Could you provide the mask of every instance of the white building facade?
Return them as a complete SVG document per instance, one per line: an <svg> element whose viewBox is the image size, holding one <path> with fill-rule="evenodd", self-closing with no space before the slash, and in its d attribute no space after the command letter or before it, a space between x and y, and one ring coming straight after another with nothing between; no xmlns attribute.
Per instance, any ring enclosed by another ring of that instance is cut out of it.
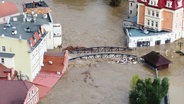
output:
<svg viewBox="0 0 184 104"><path fill-rule="evenodd" d="M0 63L4 65L9 68L15 69L18 73L18 76L22 79L27 79L31 81L35 80L34 79L41 69L43 65L44 53L49 49L57 48L58 46L62 45L62 29L60 24L53 24L51 15L46 3L44 1L40 1L41 5L44 5L44 8L41 8L37 7L33 10L37 12L31 12L31 14L25 12L22 14L14 16L10 15L9 16L10 19L4 23L0 24ZM29 3L27 3L30 4L26 6L33 5Z"/></svg>

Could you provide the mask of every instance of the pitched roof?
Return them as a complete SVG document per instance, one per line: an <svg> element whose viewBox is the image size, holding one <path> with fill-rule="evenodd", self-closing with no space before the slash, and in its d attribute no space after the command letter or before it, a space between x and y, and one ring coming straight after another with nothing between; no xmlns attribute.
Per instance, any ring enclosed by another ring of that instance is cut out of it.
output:
<svg viewBox="0 0 184 104"><path fill-rule="evenodd" d="M1 64L0 65L0 78L7 78L8 77L7 74L8 73L12 72L10 71L12 70L8 68Z"/></svg>
<svg viewBox="0 0 184 104"><path fill-rule="evenodd" d="M143 1L145 0L138 0L139 3L143 3L147 6L155 8L159 8L160 9L165 8L175 10L179 9L184 7L184 1L182 0L182 6L180 7L178 7L178 3L180 0L158 0L158 6L154 6L149 4L150 0L146 0L146 2ZM170 1L172 3L171 8L166 7L166 5L167 1Z"/></svg>
<svg viewBox="0 0 184 104"><path fill-rule="evenodd" d="M154 51L151 52L143 56L142 57L145 61L146 62L152 66L154 67L158 67L164 65L172 63L171 62L171 61L167 59L159 53Z"/></svg>
<svg viewBox="0 0 184 104"><path fill-rule="evenodd" d="M63 61L64 63L64 57L62 56L56 56L44 55L44 66L42 67L43 71L52 71L56 72L57 71L62 72L64 66Z"/></svg>
<svg viewBox="0 0 184 104"><path fill-rule="evenodd" d="M17 4L15 4L11 2L7 2L1 3L0 1L0 17L2 17L14 14L19 13L19 11L16 5Z"/></svg>
<svg viewBox="0 0 184 104"><path fill-rule="evenodd" d="M27 95L28 90L34 85L31 82L25 81L8 80L0 80L1 91L0 94L0 104L19 104L23 103Z"/></svg>

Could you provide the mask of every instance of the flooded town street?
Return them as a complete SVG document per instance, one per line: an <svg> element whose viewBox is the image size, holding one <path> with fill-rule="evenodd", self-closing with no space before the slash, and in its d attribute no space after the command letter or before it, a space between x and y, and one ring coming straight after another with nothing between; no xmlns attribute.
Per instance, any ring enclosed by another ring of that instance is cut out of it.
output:
<svg viewBox="0 0 184 104"><path fill-rule="evenodd" d="M154 78L155 76L155 72L142 64L119 64L111 62L107 60L104 61L101 59L97 60L78 60L70 61L68 70L63 76L60 80L53 88L46 97L41 100L39 104L128 104L128 98L130 87L130 83L131 79L134 74L139 74L140 78L145 78L149 77ZM123 1L120 7L113 8L108 5L108 0L45 0L48 4L52 11L51 13L53 17L54 23L61 23L63 30L63 43L62 47L65 48L69 46L89 47L104 46L125 46L125 35L122 28L122 22L124 18L127 18L128 6L128 2L124 0ZM141 56L146 54L151 51L159 51L163 55L172 61L169 68L163 70L159 70L159 77L168 77L170 84L169 94L170 98L170 104L183 104L184 100L184 56L180 56L174 52L179 49L177 41L175 43L164 45L152 47L148 47L138 48L126 53L136 55L140 57ZM21 3L28 1L33 1L31 0L6 0L8 1L12 1L17 3L21 9ZM184 50L184 47L181 48Z"/></svg>

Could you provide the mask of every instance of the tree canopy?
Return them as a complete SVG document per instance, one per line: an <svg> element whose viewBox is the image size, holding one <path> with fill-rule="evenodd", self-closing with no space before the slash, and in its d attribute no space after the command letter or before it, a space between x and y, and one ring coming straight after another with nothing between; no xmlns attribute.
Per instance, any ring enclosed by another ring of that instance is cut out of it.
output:
<svg viewBox="0 0 184 104"><path fill-rule="evenodd" d="M139 78L137 75L132 78L132 90L130 91L129 98L130 104L160 104L162 99L162 98L166 96L168 92L169 86L168 78L166 78L166 77L161 80L158 78L157 78L153 80L150 78L144 80L140 79L139 79Z"/></svg>

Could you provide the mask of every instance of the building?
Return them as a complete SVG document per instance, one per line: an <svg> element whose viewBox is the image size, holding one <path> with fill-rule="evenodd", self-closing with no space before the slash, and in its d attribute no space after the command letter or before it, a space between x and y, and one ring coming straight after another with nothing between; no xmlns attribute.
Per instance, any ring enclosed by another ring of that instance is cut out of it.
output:
<svg viewBox="0 0 184 104"><path fill-rule="evenodd" d="M49 52L45 53L44 58L44 65L41 70L39 74L36 77L32 83L34 83L39 89L39 98L41 99L45 97L49 92L51 89L59 80L63 75L66 70L67 70L68 66L69 57L68 54L69 54L67 50L66 51L61 53L62 52Z"/></svg>
<svg viewBox="0 0 184 104"><path fill-rule="evenodd" d="M128 17L131 18L137 16L137 11L138 5L137 0L128 0L129 4L129 8L127 9L129 9L129 13Z"/></svg>
<svg viewBox="0 0 184 104"><path fill-rule="evenodd" d="M60 24L54 24L53 21L51 14L51 10L48 6L44 1L41 1L35 2L34 1L30 3L25 3L23 6L24 13L28 15L34 15L34 17L39 14L43 15L43 18L48 18L50 21L46 24L44 24L42 25L47 32L48 32L46 37L47 39L46 38L47 44L47 49L52 49L57 48L57 47L62 45L62 28ZM36 21L35 19L37 18L34 18L35 22ZM27 18L27 16L24 17Z"/></svg>
<svg viewBox="0 0 184 104"><path fill-rule="evenodd" d="M44 54L47 50L48 49L53 49L53 48L61 45L61 25L59 24L53 24L53 23L48 5L43 1L39 1L39 2L26 3L22 6L24 6L24 12L19 15L13 16L9 16L10 19L6 23L0 24L0 63L4 65L9 68L11 68L17 71L19 76L21 76L21 79L27 79L31 81L32 81L39 72L44 64L43 65L43 60ZM6 4L6 2L0 4L1 5ZM35 4L34 5L36 6L29 6L31 5Z"/></svg>
<svg viewBox="0 0 184 104"><path fill-rule="evenodd" d="M5 66L1 64L0 65L0 80L12 80L16 79L16 74L14 70L6 67L7 66Z"/></svg>
<svg viewBox="0 0 184 104"><path fill-rule="evenodd" d="M2 1L0 4L0 24L5 23L7 23L9 20L11 16L15 16L20 14L18 9L16 5L14 3L10 2L8 2Z"/></svg>
<svg viewBox="0 0 184 104"><path fill-rule="evenodd" d="M157 69L163 69L168 68L170 63L171 63L171 61L167 59L159 53L154 51L153 51L141 57L145 60L143 61L152 68Z"/></svg>
<svg viewBox="0 0 184 104"><path fill-rule="evenodd" d="M39 97L38 88L30 82L26 81L22 81L8 80L0 80L1 91L0 96L0 104L37 104L39 100Z"/></svg>
<svg viewBox="0 0 184 104"><path fill-rule="evenodd" d="M138 12L136 18L138 19L136 20L137 26L135 27L130 26L132 27L130 28L135 28L133 29L127 28L126 31L127 37L127 41L128 47L134 47L149 46L153 46L161 44L170 43L183 37L184 37L184 2L181 0L138 0L137 4L138 6L137 10ZM136 33L136 37L135 35Z"/></svg>

